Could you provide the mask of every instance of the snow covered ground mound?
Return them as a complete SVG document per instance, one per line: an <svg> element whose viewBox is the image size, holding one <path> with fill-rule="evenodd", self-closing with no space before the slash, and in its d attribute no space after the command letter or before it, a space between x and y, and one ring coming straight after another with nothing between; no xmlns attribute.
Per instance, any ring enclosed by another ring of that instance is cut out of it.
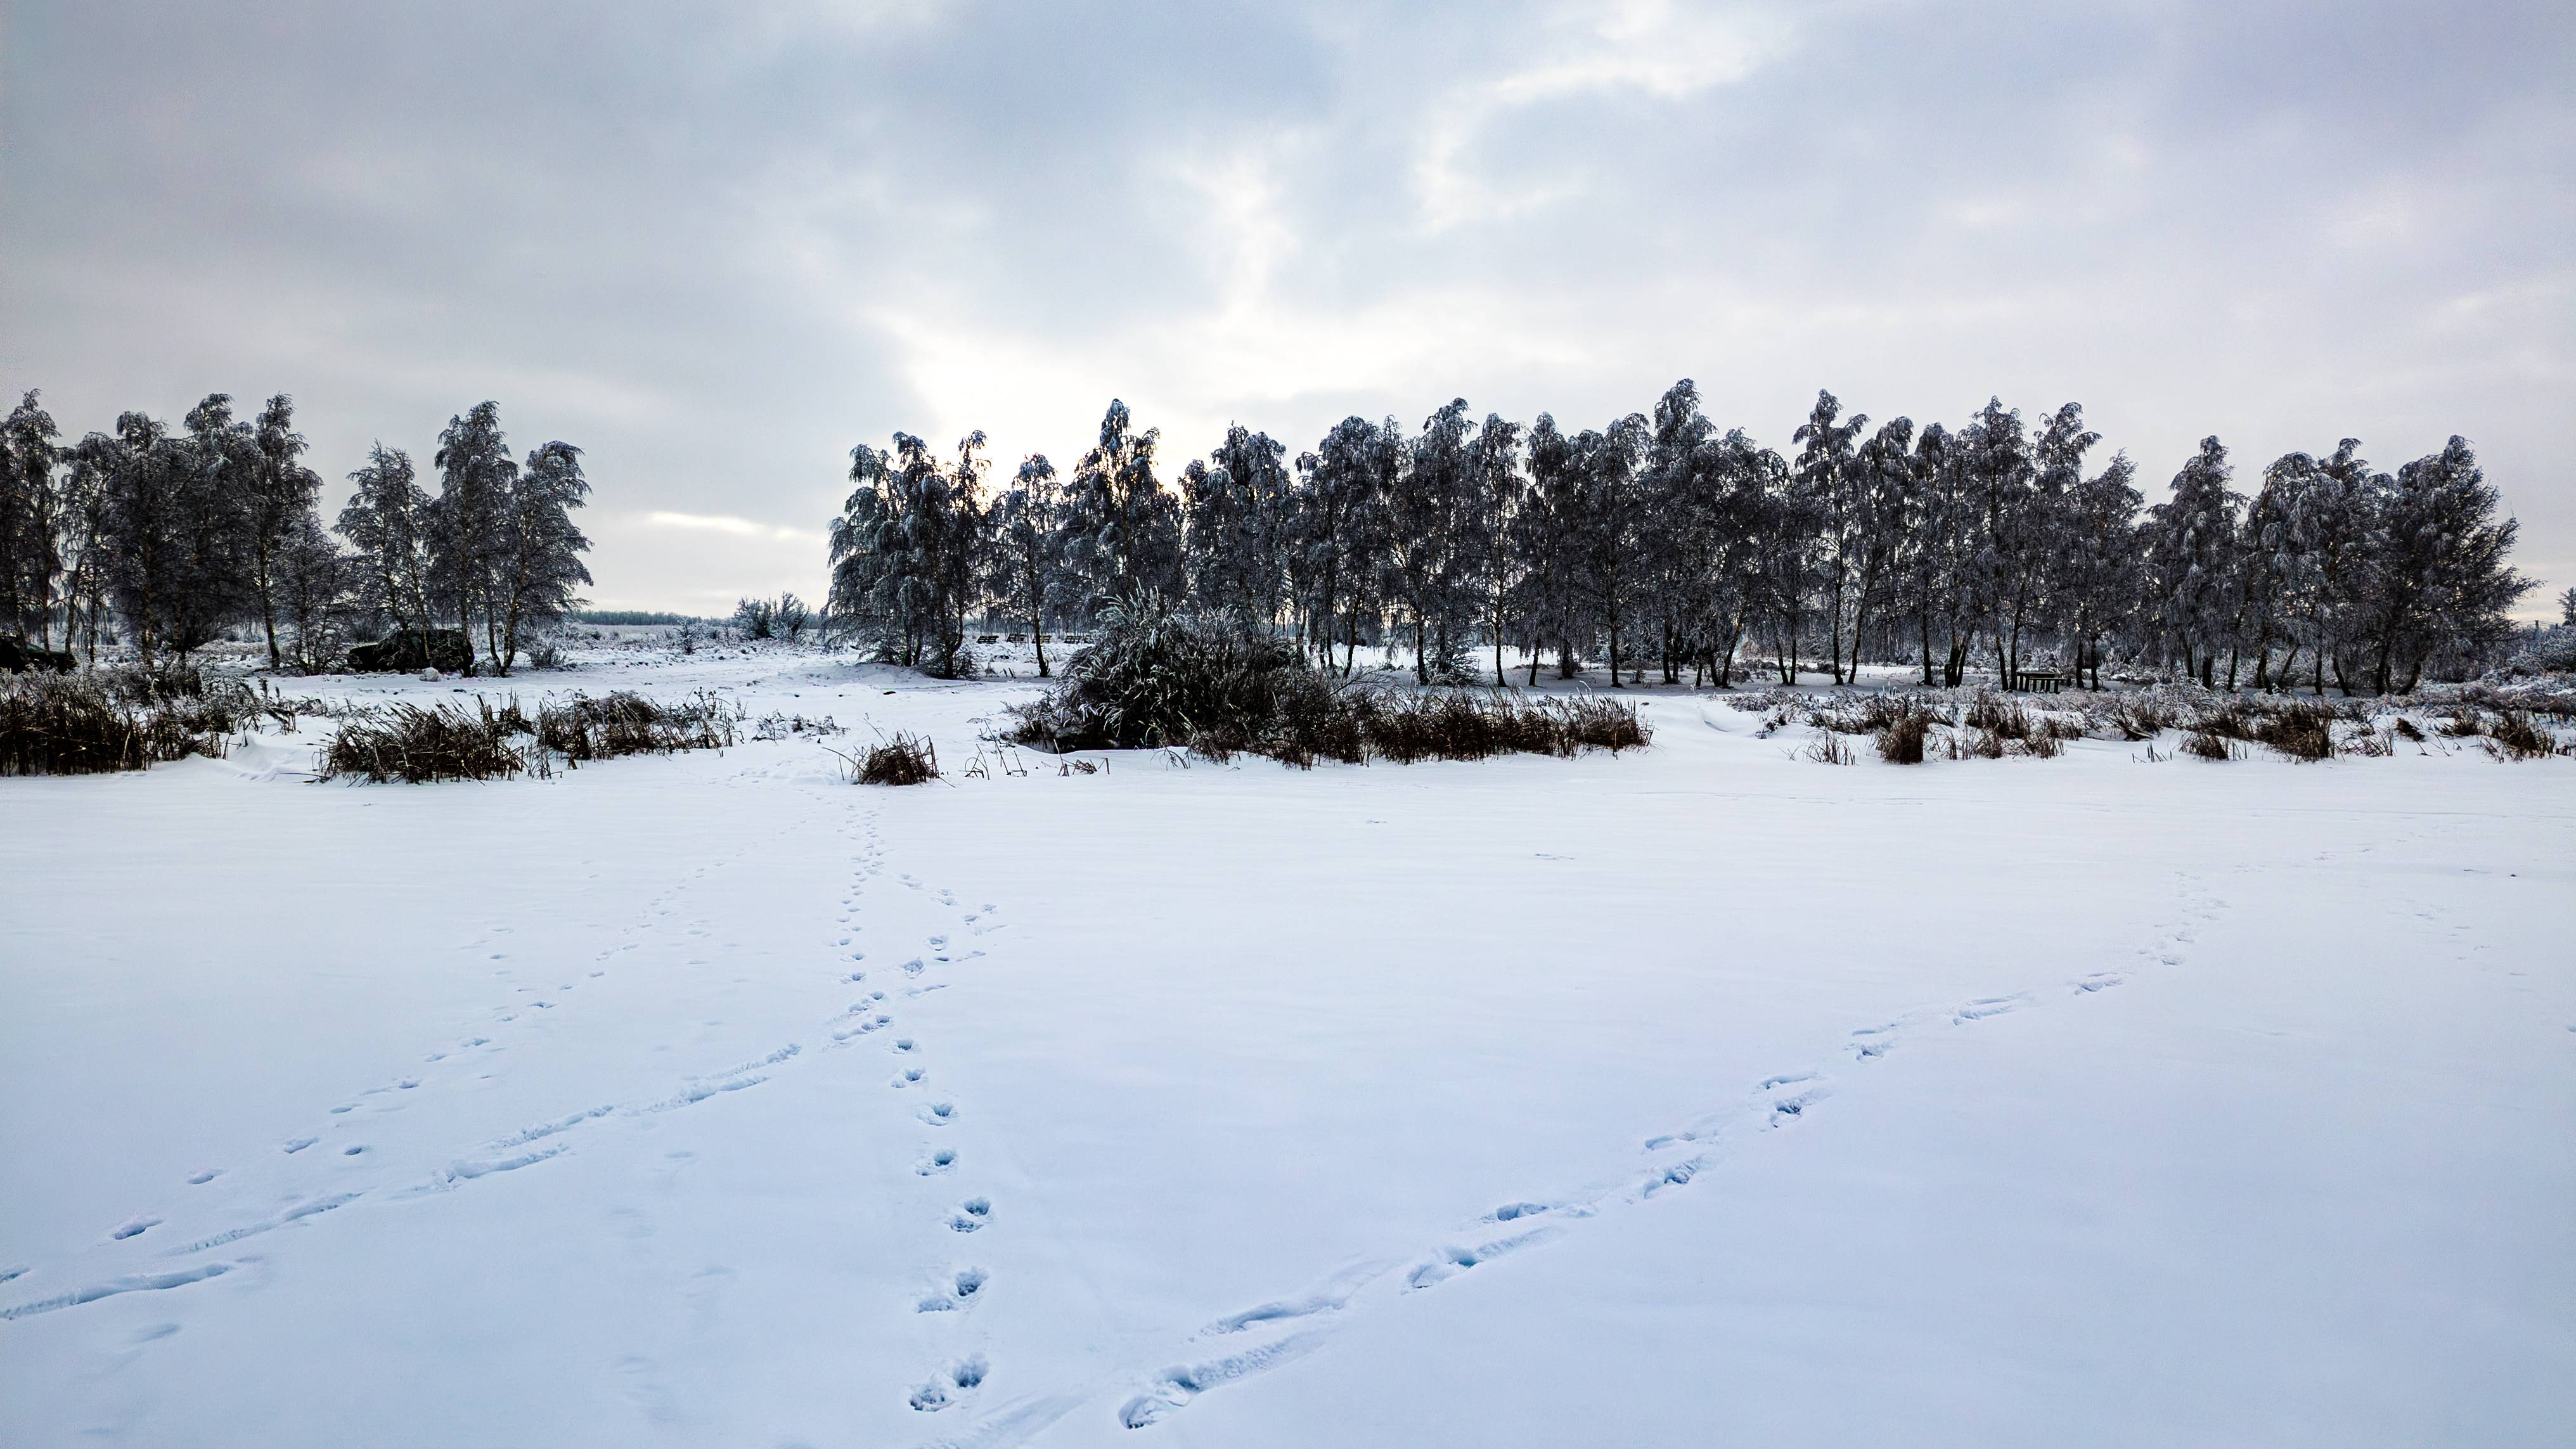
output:
<svg viewBox="0 0 2576 1449"><path fill-rule="evenodd" d="M746 707L851 727L493 784L307 785L319 724L136 776L0 780L0 1442L227 1445L910 1444L2547 1444L2576 1430L2576 761L2503 762L2437 735L2382 758L2206 762L2080 738L2055 757L1833 768L1717 696L1646 690L1650 751L1305 772L1137 753L963 773L984 731L1035 682L941 684L809 653L599 654L577 673L495 681L328 680L335 699L456 699L455 689L726 690ZM901 729L935 739L947 780L904 790L858 788L828 749Z"/></svg>

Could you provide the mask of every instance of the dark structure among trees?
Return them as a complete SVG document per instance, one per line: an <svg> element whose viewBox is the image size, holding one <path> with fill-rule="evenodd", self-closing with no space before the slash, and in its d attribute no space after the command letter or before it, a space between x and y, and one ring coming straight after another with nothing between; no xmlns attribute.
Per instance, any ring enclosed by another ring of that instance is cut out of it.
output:
<svg viewBox="0 0 2576 1449"><path fill-rule="evenodd" d="M1507 645L1525 649L1532 683L1547 655L1562 677L1597 662L1619 683L1652 668L1662 680L1730 684L1747 668L1855 679L1863 662L1906 662L1926 685L1956 685L1974 667L2015 688L2027 671L2099 689L2107 660L2221 685L2385 693L2482 667L2509 639L2508 609L2533 586L2506 564L2516 531L2462 438L2389 474L2362 461L2357 440L2271 462L2250 499L2221 441L2207 438L2151 508L2125 453L2104 458L2076 403L2029 422L1996 399L1958 426L1868 418L1823 392L1784 456L1712 421L1687 379L1643 413L1570 433L1545 413L1525 427L1451 401L1410 432L1394 419L1345 418L1292 465L1285 444L1237 425L1166 487L1156 474L1160 437L1113 400L1098 439L1065 480L1039 455L988 496L980 432L944 463L917 437L853 451L852 496L832 532L830 613L891 659L946 674L960 668L970 618L1032 636L1091 627L1107 608L1150 600L1227 614L1288 641L1318 668L1349 673L1364 643L1404 652L1422 682L1503 679Z"/></svg>
<svg viewBox="0 0 2576 1449"><path fill-rule="evenodd" d="M122 634L146 663L185 658L231 629L253 629L272 668L324 669L356 639L387 636L361 660L436 660L507 673L529 640L577 605L588 542L570 520L589 494L577 447L551 441L514 463L507 451L493 402L451 420L435 456L440 492L425 493L406 453L377 444L331 534L316 511L323 479L308 465L289 396L271 396L253 416L238 416L230 395L210 394L173 428L137 411L67 447L34 391L0 425L0 634L12 631L38 650L78 651L94 664L101 644Z"/></svg>

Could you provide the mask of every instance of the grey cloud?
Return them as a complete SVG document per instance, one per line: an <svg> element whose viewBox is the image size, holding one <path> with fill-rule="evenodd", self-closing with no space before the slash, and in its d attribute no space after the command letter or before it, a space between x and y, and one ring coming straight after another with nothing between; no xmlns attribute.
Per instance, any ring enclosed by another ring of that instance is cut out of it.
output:
<svg viewBox="0 0 2576 1449"><path fill-rule="evenodd" d="M646 525L655 510L810 530L837 500L847 447L891 432L991 428L997 453L1076 451L1112 393L1189 454L1235 417L1302 444L1347 410L1416 418L1449 397L1596 423L1693 374L1725 415L1777 441L1820 385L1879 415L1957 416L1995 392L2030 410L2077 397L2159 484L2200 434L2219 431L2246 461L2356 433L2388 462L2469 433L2526 526L2526 569L2576 579L2576 489L2554 465L2575 336L2576 22L2557 6L2281 5L935 5L778 5L17 6L0 52L0 384L44 387L67 427L101 427L123 406L174 414L205 390L296 392L327 470L352 468L371 436L424 449L447 414L494 395L521 446L562 435L591 450L603 600L680 603L819 579L806 543Z"/></svg>

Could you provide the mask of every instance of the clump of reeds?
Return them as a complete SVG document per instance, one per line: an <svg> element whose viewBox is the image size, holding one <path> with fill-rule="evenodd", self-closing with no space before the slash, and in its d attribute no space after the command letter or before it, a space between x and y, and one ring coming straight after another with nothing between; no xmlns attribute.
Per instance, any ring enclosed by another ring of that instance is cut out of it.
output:
<svg viewBox="0 0 2576 1449"><path fill-rule="evenodd" d="M134 770L195 755L223 756L226 738L267 714L307 712L306 702L269 701L237 681L210 683L195 669L167 668L150 672L124 669L0 676L0 775L76 774Z"/></svg>
<svg viewBox="0 0 2576 1449"><path fill-rule="evenodd" d="M859 763L857 779L860 784L896 786L919 785L941 776L933 743L925 737L898 732L884 743L871 747Z"/></svg>
<svg viewBox="0 0 2576 1449"><path fill-rule="evenodd" d="M447 700L425 707L402 701L350 711L340 719L332 737L322 748L319 774L324 778L352 775L377 783L399 780L408 783L502 779L525 773L550 774L543 753L533 747L536 729L514 698L499 706L477 696L471 708Z"/></svg>
<svg viewBox="0 0 2576 1449"><path fill-rule="evenodd" d="M410 783L502 779L524 774L547 778L558 760L566 767L630 755L726 748L736 742L739 711L705 691L675 704L661 704L627 690L600 697L581 695L539 702L533 718L515 697L499 704L477 695L472 706L443 701L428 707L402 702L352 709L341 714L333 737L322 747L320 773L323 778L352 775L377 783L398 780Z"/></svg>
<svg viewBox="0 0 2576 1449"><path fill-rule="evenodd" d="M2242 748L2233 738L2201 728L2189 734L2180 746L2181 753L2205 760L2224 761L2242 758Z"/></svg>

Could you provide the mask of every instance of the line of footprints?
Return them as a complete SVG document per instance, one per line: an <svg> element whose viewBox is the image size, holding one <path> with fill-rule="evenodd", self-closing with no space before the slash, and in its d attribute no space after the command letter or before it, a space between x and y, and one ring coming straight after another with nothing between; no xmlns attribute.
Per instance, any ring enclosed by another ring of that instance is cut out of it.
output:
<svg viewBox="0 0 2576 1449"><path fill-rule="evenodd" d="M1161 1421L1202 1395L1306 1355L1326 1343L1335 1320L1366 1302L1383 1303L1435 1287L1484 1264L1559 1239L1580 1222L1688 1185L1714 1165L1726 1139L1739 1131L1780 1129L1797 1122L1831 1094L1834 1069L1824 1066L1766 1078L1745 1098L1682 1129L1643 1142L1644 1177L1624 1176L1548 1200L1509 1202L1478 1218L1459 1239L1418 1257L1359 1260L1300 1296L1268 1302L1214 1321L1193 1337L1205 1356L1153 1372L1117 1410L1117 1422L1133 1430ZM1907 1036L1925 1030L1974 1027L1980 1022L2045 1003L2047 993L2031 991L1971 1000L1948 1009L1928 1009L1850 1031L1838 1056L1862 1067L1881 1059ZM2136 953L2140 968L2179 966L2187 957L2199 929L2217 918L2226 904L2183 875L2179 915ZM1013 1445L1082 1403L1089 1391L1069 1388L1023 1399L976 1427L970 1437L979 1444ZM2129 969L2110 969L2067 980L2060 999L2082 999L2127 981ZM1249 1347L1206 1353L1206 1348L1257 1331L1268 1340Z"/></svg>
<svg viewBox="0 0 2576 1449"><path fill-rule="evenodd" d="M663 929L686 891L714 871L737 863L752 850L748 845L721 860L702 863L646 899L640 918L622 928L623 941L596 952L583 977L564 980L550 988L518 984L508 999L489 1008L490 1025L423 1056L424 1071L406 1072L327 1109L330 1122L280 1140L278 1152L293 1159L324 1143L327 1133L341 1134L329 1152L314 1156L363 1161L375 1151L361 1124L379 1114L399 1111L423 1085L451 1085L479 1059L510 1050L513 1023L524 1033L539 1013L557 1010L581 984L608 976L619 957L638 949L642 937ZM142 1273L78 1287L39 1300L0 1307L0 1321L55 1311L127 1292L159 1290L222 1275L234 1265L219 1262L181 1273ZM200 1253L329 1212L368 1195L370 1188L315 1191L268 1217L164 1247L158 1256L177 1257ZM544 1160L562 1150L557 1148L456 1162L432 1180L397 1195L414 1196ZM603 1106L531 1128L487 1146L496 1153L524 1147L614 1110ZM513 927L495 923L457 949L498 964L512 961L512 954L488 948L507 945ZM107 1231L107 1240L120 1243L139 1238L169 1220L159 1211L136 1213ZM224 1166L203 1166L184 1176L186 1186L203 1187L228 1174ZM703 918L677 923L686 938L708 936L713 921ZM0 1264L0 1284L33 1272L29 1263ZM491 973L505 983L512 979L514 968L503 964Z"/></svg>
<svg viewBox="0 0 2576 1449"><path fill-rule="evenodd" d="M895 1066L888 1085L899 1092L920 1089L927 1098L914 1114L926 1132L916 1172L926 1178L947 1176L960 1168L960 1150L939 1138L959 1117L958 1105L930 1089L930 1072L917 1038L890 1034L886 1044ZM990 1362L981 1352L968 1351L957 1354L907 1391L906 1402L915 1412L932 1413L969 1401L990 1375ZM912 1302L920 1314L962 1314L976 1303L991 1279L986 1269L966 1263L947 1270ZM938 967L980 957L981 950L953 951L948 934L929 935L926 952L900 963L905 997L943 989L947 983L932 978ZM865 961L866 952L852 948L858 897L866 882L884 871L883 850L874 822L869 823L840 921L849 933L837 941L852 963ZM895 1026L887 991L880 986L852 1005L831 1034L836 1045L848 1045ZM987 1195L962 1196L945 1214L940 1227L960 1237L980 1232L995 1220L994 1204ZM927 892L944 907L960 908L953 891L929 888L915 876L901 875L896 879L908 889ZM995 928L990 922L995 906L963 911L964 929L978 935ZM866 984L868 972L854 964L843 978L851 984Z"/></svg>

